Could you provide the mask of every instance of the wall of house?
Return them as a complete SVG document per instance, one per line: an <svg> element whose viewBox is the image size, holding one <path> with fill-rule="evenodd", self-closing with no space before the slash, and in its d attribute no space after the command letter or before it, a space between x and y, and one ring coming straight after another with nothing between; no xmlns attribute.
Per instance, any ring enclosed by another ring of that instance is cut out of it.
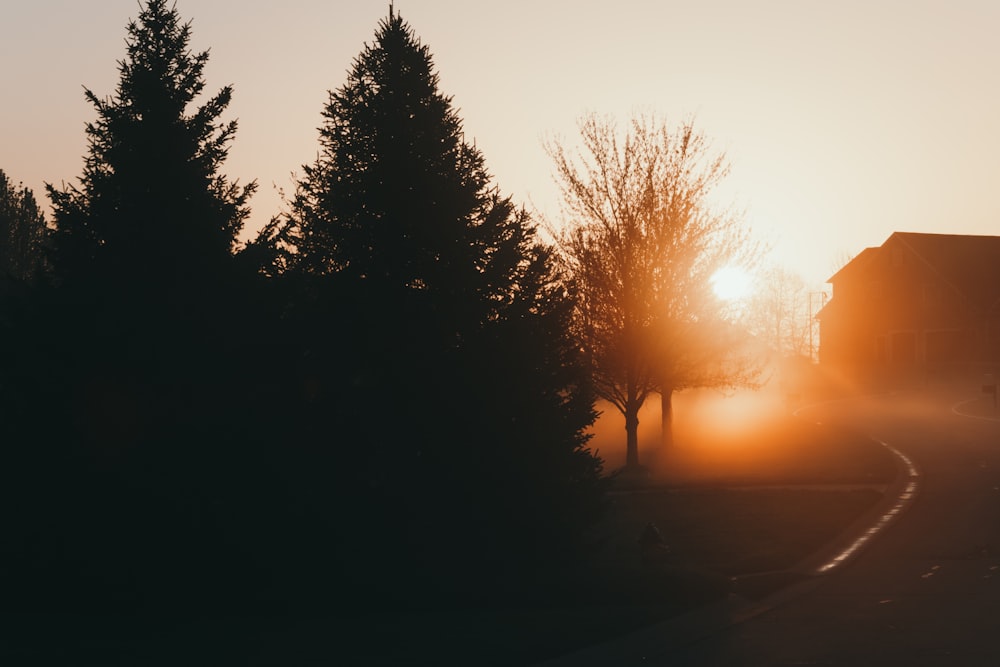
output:
<svg viewBox="0 0 1000 667"><path fill-rule="evenodd" d="M852 271L843 271L835 277L830 312L821 319L821 362L857 372L900 372L912 369L934 370L970 364L980 359L986 346L986 327L970 303L904 244L892 237L867 258L865 264ZM1000 316L991 335L995 337L996 360L1000 362Z"/></svg>

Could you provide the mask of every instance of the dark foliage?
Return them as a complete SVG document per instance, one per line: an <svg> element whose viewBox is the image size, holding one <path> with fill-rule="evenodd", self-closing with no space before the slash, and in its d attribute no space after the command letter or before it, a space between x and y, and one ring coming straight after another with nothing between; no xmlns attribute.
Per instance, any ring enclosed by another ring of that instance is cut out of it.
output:
<svg viewBox="0 0 1000 667"><path fill-rule="evenodd" d="M251 243L233 254L254 185L238 188L219 173L236 126L218 121L231 96L229 87L188 113L202 91L206 55L187 52L190 29L165 0L149 0L130 26L118 89L108 101L87 92L99 119L86 127L90 144L79 186L49 189L55 212L51 257L53 280L8 295L0 332L8 353L0 361L0 434L7 445L0 463L0 517L9 531L0 551L6 604L20 609L178 613L332 612L347 601L377 605L488 599L569 563L601 502L600 462L587 450L584 430L594 419L592 395L567 333L573 305L528 217L492 187L480 153L463 140L460 120L437 88L429 53L397 15L390 14L324 112L320 158L307 169L287 215L276 219Z"/></svg>
<svg viewBox="0 0 1000 667"><path fill-rule="evenodd" d="M549 251L538 242L532 222L492 186L480 152L464 140L461 123L448 98L441 95L429 52L399 15L391 12L324 109L318 160L305 168L281 236L288 246L286 279L298 285L300 383L310 392L307 430L321 447L336 447L342 468L337 481L348 498L362 499L364 511L346 519L366 561L382 571L379 580L390 586L421 580L412 569L433 574L437 590L466 588L470 571L494 582L540 565L576 540L599 504L599 461L586 449L583 431L593 420L592 397L566 331L572 303L560 286Z"/></svg>
<svg viewBox="0 0 1000 667"><path fill-rule="evenodd" d="M208 55L188 52L190 28L166 0L149 0L128 28L127 55L119 64L120 82L109 100L86 91L98 118L86 127L89 145L79 186L47 187L54 211L50 258L54 282L10 296L2 335L6 350L19 349L2 360L5 458L4 513L13 529L5 559L18 574L10 602L52 609L64 604L93 610L184 605L195 599L227 600L239 577L253 571L246 556L250 548L228 545L235 516L246 517L248 499L269 497L270 488L249 494L253 482L267 478L264 452L242 438L253 392L269 371L244 363L267 312L266 302L255 313L257 281L241 272L232 252L255 184L239 188L219 173L235 131L235 123L219 121L232 95L228 87L190 111L204 89L203 71Z"/></svg>
<svg viewBox="0 0 1000 667"><path fill-rule="evenodd" d="M234 358L250 285L248 276L241 276L232 255L255 183L240 188L219 173L237 126L219 119L232 97L229 86L194 109L188 109L205 89L203 73L209 54L188 51L191 29L167 0L149 0L128 28L126 58L119 62L120 79L113 97L103 100L87 89L86 96L97 110L97 120L86 127L89 145L79 186L48 187L55 214L51 258L56 288L43 306L49 326L60 333L51 354L60 356L66 385L63 405L72 417L74 436L99 449L110 437L141 444L140 451L156 450L145 443L195 440L207 425L224 421L221 400L233 400L230 382L247 372Z"/></svg>
<svg viewBox="0 0 1000 667"><path fill-rule="evenodd" d="M44 266L43 247L47 233L44 215L40 210L31 190L19 184L16 187L4 172L0 169L0 279L11 279L24 282L31 280L41 272Z"/></svg>
<svg viewBox="0 0 1000 667"><path fill-rule="evenodd" d="M104 100L88 89L85 95L97 111L98 119L86 126L89 148L79 186L48 187L54 210L54 265L62 281L93 280L121 284L124 276L141 292L157 288L176 291L180 285L199 290L208 276L225 264L248 212L246 204L256 184L239 187L218 173L235 133L236 122L219 120L233 96L229 85L191 112L188 108L204 90L203 70L208 60L208 51L194 54L188 50L191 27L166 0L148 0L138 18L128 26L127 57L119 63L120 80L113 96Z"/></svg>

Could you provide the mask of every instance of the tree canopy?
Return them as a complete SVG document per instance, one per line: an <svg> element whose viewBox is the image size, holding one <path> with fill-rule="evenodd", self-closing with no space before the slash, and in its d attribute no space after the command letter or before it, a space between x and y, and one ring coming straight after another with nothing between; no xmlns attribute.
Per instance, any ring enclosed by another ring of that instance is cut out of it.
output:
<svg viewBox="0 0 1000 667"><path fill-rule="evenodd" d="M333 413L351 445L340 448L347 471L341 482L351 488L379 488L392 498L406 498L408 534L422 536L416 559L432 569L464 568L502 554L508 571L538 560L545 547L575 538L597 508L600 462L586 448L585 428L594 420L592 396L568 327L572 306L549 248L542 244L528 215L493 185L479 150L465 138L462 123L449 98L440 93L431 55L400 15L391 10L349 70L346 83L329 94L319 134L318 160L306 167L282 224L269 230L286 250L279 262L283 279L300 286L289 313L299 320L295 362L313 405L311 438L319 442L332 439L327 425ZM530 557L502 547L516 536L539 547ZM360 531L378 543L378 514L373 508Z"/></svg>
<svg viewBox="0 0 1000 667"><path fill-rule="evenodd" d="M638 411L651 392L662 395L664 440L670 441L671 396L675 390L700 386L724 386L746 380L752 374L744 363L731 363L735 331L724 319L724 305L712 294L710 277L722 266L749 261L754 249L735 214L713 209L709 196L729 172L725 156L712 150L708 139L689 120L675 129L656 117L636 115L622 133L612 119L590 115L580 121L581 150L576 154L557 141L547 145L564 198L564 228L559 237L562 257L579 295L574 329L589 358L598 393L623 413L626 423L628 467L638 466Z"/></svg>
<svg viewBox="0 0 1000 667"><path fill-rule="evenodd" d="M188 109L205 90L204 71L209 52L192 53L189 49L192 24L182 22L178 12L167 0L147 0L138 17L127 28L126 57L118 63L120 79L113 95L103 99L87 88L84 95L97 111L97 120L87 124L88 151L79 185L46 186L53 205L55 232L53 262L57 276L63 280L100 279L121 282L123 278L147 291L156 285L177 289L178 285L202 283L225 263L248 214L247 202L257 184L240 187L219 173L236 131L236 121L220 121L233 93L229 85L193 109Z"/></svg>
<svg viewBox="0 0 1000 667"><path fill-rule="evenodd" d="M75 583L53 578L49 595L71 598L99 582L103 604L138 604L137 599L175 600L227 578L222 569L192 555L195 544L219 559L235 553L226 540L238 543L250 533L237 527L257 498L279 496L280 481L262 474L265 449L263 419L255 416L255 389L270 380L255 352L260 318L249 315L250 280L242 281L233 252L255 184L239 186L220 173L236 130L236 122L221 120L233 93L228 85L214 95L204 94L208 53L189 50L191 28L167 0L143 0L137 19L129 21L117 87L107 98L85 90L97 118L86 126L87 147L81 175L74 185L46 185L53 209L53 230L48 255L53 280L25 293L3 334L5 345L21 352L2 361L5 441L27 445L4 450L4 468L20 471L19 479L6 479L7 493L54 499L27 507L24 527L45 526L41 548L62 558L62 568L84 572ZM251 567L235 559L225 571L245 574ZM272 456L268 464L281 468L282 457ZM250 494L248 478L259 481Z"/></svg>
<svg viewBox="0 0 1000 667"><path fill-rule="evenodd" d="M506 300L524 261L519 244L526 217L492 186L481 153L464 139L462 124L449 98L438 91L438 80L429 51L396 12L381 23L374 42L357 57L344 85L329 95L320 130L321 154L314 164L306 166L292 203L290 235L296 251L292 264L298 270L313 274L337 274L361 281L373 291L420 291L435 299L437 308L448 308L452 313L437 312L437 318L464 315L479 321Z"/></svg>
<svg viewBox="0 0 1000 667"><path fill-rule="evenodd" d="M47 229L44 215L39 208L32 191L20 184L15 185L4 172L0 169L0 276L22 281L29 281L37 275L44 265L44 243L47 237Z"/></svg>
<svg viewBox="0 0 1000 667"><path fill-rule="evenodd" d="M470 578L490 572L477 602L532 592L585 554L580 546L602 506L601 460L586 446L595 415L592 385L570 328L575 301L556 260L528 214L495 185L449 97L441 94L430 51L392 8L323 109L318 158L306 167L284 214L276 216L248 246L236 247L256 183L240 186L221 173L237 124L223 119L233 88L206 95L207 52L190 51L191 28L168 0L145 0L129 24L117 87L107 98L85 90L97 118L85 126L88 143L81 176L71 185L46 185L54 213L45 256L52 280L4 281L0 341L10 353L0 358L0 501L10 549L0 550L0 564L20 577L7 591L9 604L30 608L111 612L322 608L335 604L429 604L467 599ZM0 171L3 269L19 280L38 270L45 222L28 190L13 187Z"/></svg>

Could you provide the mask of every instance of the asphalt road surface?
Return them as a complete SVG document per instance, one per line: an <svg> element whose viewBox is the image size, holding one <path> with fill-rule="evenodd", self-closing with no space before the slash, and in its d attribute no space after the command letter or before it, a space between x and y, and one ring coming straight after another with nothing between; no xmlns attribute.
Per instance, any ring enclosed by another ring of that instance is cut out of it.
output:
<svg viewBox="0 0 1000 667"><path fill-rule="evenodd" d="M661 655L645 655L641 665L908 665L1000 665L1000 417L982 409L981 400L960 406L971 394L925 390L824 404L803 410L802 417L847 425L876 437L909 457L921 471L918 495L905 511L848 563L822 578L814 587L746 621ZM975 412L978 416L963 416L962 411Z"/></svg>

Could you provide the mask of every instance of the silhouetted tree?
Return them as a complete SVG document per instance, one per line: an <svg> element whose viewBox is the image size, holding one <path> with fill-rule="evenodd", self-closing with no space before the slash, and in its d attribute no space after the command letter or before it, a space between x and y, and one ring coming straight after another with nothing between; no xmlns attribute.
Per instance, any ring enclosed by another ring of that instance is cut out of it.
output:
<svg viewBox="0 0 1000 667"><path fill-rule="evenodd" d="M596 508L600 462L586 450L584 430L594 419L591 396L567 328L572 304L557 278L550 250L541 245L529 217L492 186L480 152L464 140L461 122L450 101L439 92L430 52L392 9L350 70L346 84L330 94L320 130L320 154L298 183L283 237L291 248L286 275L307 285L298 308L312 318L300 343L304 385L317 405L336 405L320 411L327 425L336 424L345 439L344 482L391 499L390 507L405 508L406 543L415 549L414 558L429 567L464 569L466 563L496 560L523 564L525 539L539 547L577 534ZM325 310L329 314L318 327L316 317Z"/></svg>
<svg viewBox="0 0 1000 667"><path fill-rule="evenodd" d="M203 74L209 52L190 53L191 24L182 22L177 11L167 0L148 0L136 20L129 23L125 59L119 62L120 79L113 97L102 99L87 88L85 96L96 108L98 119L86 126L89 148L79 186L47 187L54 211L54 269L62 281L99 279L104 282L128 282L144 291L158 285L173 291L185 285L203 288L206 276L219 270L234 249L235 240L248 214L247 202L257 184L240 187L219 173L236 130L236 121L219 121L233 94L229 85L191 111L190 107L205 89Z"/></svg>
<svg viewBox="0 0 1000 667"><path fill-rule="evenodd" d="M148 0L127 27L126 57L118 63L119 81L113 96L103 99L88 89L84 95L96 108L97 120L85 126L89 146L78 186L47 187L53 206L52 267L67 304L63 317L75 317L74 338L66 343L80 349L78 382L109 381L130 396L141 395L135 384L156 386L155 392L174 391L174 399L199 406L203 400L219 400L226 349L232 345L230 322L236 237L248 214L247 202L257 184L240 187L219 173L236 131L236 122L219 120L231 100L231 86L201 101L208 52L192 53L188 47L192 30L168 0Z"/></svg>
<svg viewBox="0 0 1000 667"><path fill-rule="evenodd" d="M624 414L626 425L628 467L638 467L638 411L651 392L661 394L664 443L671 442L672 396L675 391L697 386L725 386L750 380L753 371L743 360L732 358L735 330L725 322L724 306L712 293L710 276L722 266L746 261L754 249L732 214L711 211L706 197L729 171L724 156L713 154L704 135L689 122L673 130L657 118L634 116L626 133L620 134L612 120L589 115L579 123L583 152L575 157L556 141L547 145L564 198L566 226L560 236L561 253L579 296L574 330L589 357L598 393Z"/></svg>
<svg viewBox="0 0 1000 667"><path fill-rule="evenodd" d="M36 279L44 268L44 245L48 232L43 214L39 209L31 190L21 184L15 185L4 172L0 169L0 349L5 350L0 359L0 436L6 444L19 434L26 405L34 402L36 398L30 391L30 386L20 382L31 374L40 375L38 366L45 354L40 343L44 336L27 334L24 323L35 291L39 283Z"/></svg>
<svg viewBox="0 0 1000 667"><path fill-rule="evenodd" d="M126 55L118 64L119 82L108 99L86 90L98 118L86 126L88 145L82 175L74 186L47 186L54 211L50 258L55 286L43 290L13 334L44 352L31 364L11 364L16 388L28 394L20 439L34 443L35 484L67 510L36 521L53 533L49 552L90 573L81 580L105 581L109 597L181 597L241 569L236 562L211 565L227 551L219 546L250 511L250 497L280 496L260 473L269 457L245 437L253 431L242 424L253 398L254 372L267 364L250 365L253 333L247 304L253 302L232 255L255 183L240 187L219 173L237 128L235 121L221 121L233 91L227 86L214 95L205 95L204 71L209 54L189 51L191 29L168 0L143 1L138 18L127 25ZM257 525L266 525L262 511Z"/></svg>
<svg viewBox="0 0 1000 667"><path fill-rule="evenodd" d="M22 281L30 281L42 269L44 260L43 253L43 246L47 233L44 215L39 209L32 191L20 184L15 186L1 169L0 172L0 275Z"/></svg>

